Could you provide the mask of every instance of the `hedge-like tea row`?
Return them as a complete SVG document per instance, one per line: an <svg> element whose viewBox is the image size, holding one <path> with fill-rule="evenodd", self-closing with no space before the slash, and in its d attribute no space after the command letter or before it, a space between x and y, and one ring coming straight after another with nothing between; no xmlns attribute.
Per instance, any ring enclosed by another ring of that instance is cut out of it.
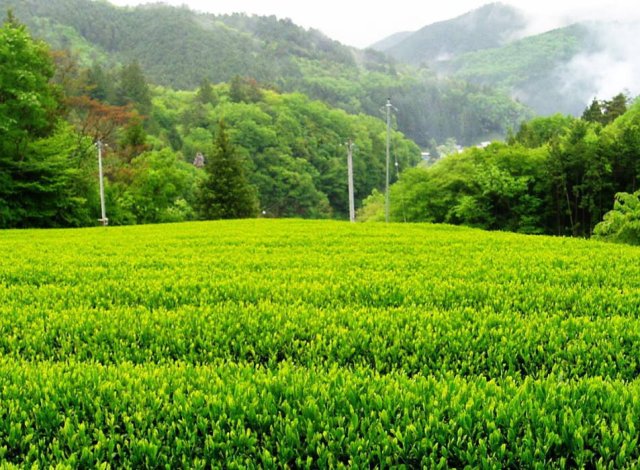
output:
<svg viewBox="0 0 640 470"><path fill-rule="evenodd" d="M564 314L529 316L508 312L500 314L473 310L469 308L435 312L414 307L386 309L359 308L321 309L304 305L284 305L267 302L256 305L229 303L208 307L182 307L175 310L148 310L140 307L36 313L27 307L17 316L0 306L0 326L0 354L18 359L37 360L64 360L69 357L106 364L180 361L201 364L225 360L272 366L283 360L306 366L323 365L364 365L383 373L397 370L408 374L439 375L451 372L463 375L480 375L491 378L531 376L535 378L553 373L568 378L600 376L628 380L636 379L640 371L640 319L616 316L608 318L568 317Z"/></svg>
<svg viewBox="0 0 640 470"><path fill-rule="evenodd" d="M531 237L430 225L354 225L332 222L262 220L61 231L0 231L0 464L138 467L405 467L564 467L619 468L640 465L636 426L640 421L640 249L576 240Z"/></svg>
<svg viewBox="0 0 640 470"><path fill-rule="evenodd" d="M450 376L439 379L391 374L382 376L365 369L356 370L300 368L283 363L272 370L228 363L215 366L170 365L164 366L122 364L116 367L79 363L10 363L0 362L0 397L3 409L0 424L0 456L9 463L48 465L62 463L86 468L101 465L141 467L200 468L216 462L230 468L292 466L305 468L395 466L445 468L510 466L514 468L613 467L640 464L637 426L640 421L640 382L630 384L593 379L565 382L554 377L517 383L509 378L499 382Z"/></svg>

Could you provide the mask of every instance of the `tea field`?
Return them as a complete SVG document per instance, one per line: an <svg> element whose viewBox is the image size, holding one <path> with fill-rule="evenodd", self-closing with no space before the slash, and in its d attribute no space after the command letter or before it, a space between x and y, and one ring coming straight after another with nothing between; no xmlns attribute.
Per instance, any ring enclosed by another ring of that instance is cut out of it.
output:
<svg viewBox="0 0 640 470"><path fill-rule="evenodd" d="M619 468L640 466L640 249L581 240L492 233L450 226L355 224L330 221L250 220L133 227L0 232L0 463L4 466L135 468L388 468Z"/></svg>

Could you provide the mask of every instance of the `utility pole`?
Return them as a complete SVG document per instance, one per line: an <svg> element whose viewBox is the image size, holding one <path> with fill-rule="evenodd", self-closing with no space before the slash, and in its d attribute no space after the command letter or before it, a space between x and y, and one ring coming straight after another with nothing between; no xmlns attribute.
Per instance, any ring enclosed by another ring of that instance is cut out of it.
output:
<svg viewBox="0 0 640 470"><path fill-rule="evenodd" d="M108 226L108 220L106 216L105 200L104 191L103 175L102 154L102 141L98 138L97 144L98 156L99 178L100 204L101 202L101 218L99 220L103 226Z"/></svg>
<svg viewBox="0 0 640 470"><path fill-rule="evenodd" d="M388 98L386 106L387 135L386 144L386 173L385 196L385 219L386 223L389 223L390 213L390 198L389 194L390 174L390 149L391 127L391 110L392 106L390 97Z"/></svg>
<svg viewBox="0 0 640 470"><path fill-rule="evenodd" d="M347 142L347 153L348 175L348 182L349 204L350 221L355 223L355 213L354 190L353 160L353 143L351 139Z"/></svg>

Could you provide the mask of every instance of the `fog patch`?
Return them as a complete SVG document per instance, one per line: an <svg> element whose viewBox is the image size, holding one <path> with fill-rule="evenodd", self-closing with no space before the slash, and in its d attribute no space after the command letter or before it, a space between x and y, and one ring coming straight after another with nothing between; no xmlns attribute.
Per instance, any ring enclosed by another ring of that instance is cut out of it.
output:
<svg viewBox="0 0 640 470"><path fill-rule="evenodd" d="M594 38L594 48L574 56L572 60L559 68L558 72L563 82L563 90L568 93L580 93L579 98L587 105L595 96L599 99L608 99L619 93L624 92L632 97L640 94L640 57L637 53L637 33L640 22L633 22L588 23L587 27Z"/></svg>

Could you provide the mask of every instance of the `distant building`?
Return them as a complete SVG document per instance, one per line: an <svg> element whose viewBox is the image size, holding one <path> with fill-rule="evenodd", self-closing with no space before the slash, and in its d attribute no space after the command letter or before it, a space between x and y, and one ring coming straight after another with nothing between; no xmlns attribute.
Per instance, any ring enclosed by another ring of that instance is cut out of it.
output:
<svg viewBox="0 0 640 470"><path fill-rule="evenodd" d="M193 163L194 166L198 168L203 168L205 163L204 155L200 152L198 152L195 157Z"/></svg>

